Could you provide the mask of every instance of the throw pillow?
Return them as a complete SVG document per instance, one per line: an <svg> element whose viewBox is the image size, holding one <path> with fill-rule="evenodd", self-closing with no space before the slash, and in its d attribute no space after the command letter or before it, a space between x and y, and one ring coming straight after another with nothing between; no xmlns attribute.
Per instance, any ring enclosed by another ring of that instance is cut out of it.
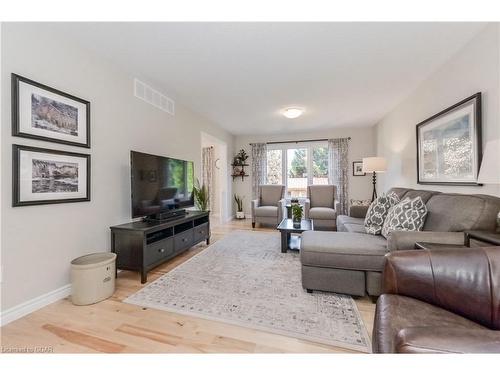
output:
<svg viewBox="0 0 500 375"><path fill-rule="evenodd" d="M361 200L351 199L350 202L350 206L368 206L372 203L371 202L370 200Z"/></svg>
<svg viewBox="0 0 500 375"><path fill-rule="evenodd" d="M417 197L413 199L407 198L390 208L389 212L382 228L382 235L387 238L392 231L419 231L423 228L428 211L424 203L420 197Z"/></svg>
<svg viewBox="0 0 500 375"><path fill-rule="evenodd" d="M386 196L381 196L374 200L370 205L367 212L364 223L365 229L367 233L375 235L380 234L382 230L385 220L390 208L394 205L400 201L398 197L395 193L391 193Z"/></svg>

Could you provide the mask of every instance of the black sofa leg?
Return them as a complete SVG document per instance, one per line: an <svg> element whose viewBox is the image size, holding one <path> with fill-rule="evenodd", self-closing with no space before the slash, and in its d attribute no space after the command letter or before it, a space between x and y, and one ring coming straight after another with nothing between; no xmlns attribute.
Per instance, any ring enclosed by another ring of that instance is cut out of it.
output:
<svg viewBox="0 0 500 375"><path fill-rule="evenodd" d="M255 228L255 222L252 222L252 228Z"/></svg>
<svg viewBox="0 0 500 375"><path fill-rule="evenodd" d="M370 296L370 298L372 302L372 303L376 304L379 296Z"/></svg>
<svg viewBox="0 0 500 375"><path fill-rule="evenodd" d="M313 290L311 289L306 289L306 292L311 294L312 292L313 294Z"/></svg>

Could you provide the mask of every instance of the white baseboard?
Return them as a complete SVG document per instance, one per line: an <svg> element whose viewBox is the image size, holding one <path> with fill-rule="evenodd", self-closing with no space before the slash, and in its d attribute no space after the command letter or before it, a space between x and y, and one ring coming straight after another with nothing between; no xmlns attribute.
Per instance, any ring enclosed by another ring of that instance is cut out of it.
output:
<svg viewBox="0 0 500 375"><path fill-rule="evenodd" d="M0 326L3 326L7 324L31 313L46 306L59 300L68 297L71 293L71 283L62 287L35 298L13 307L0 313Z"/></svg>

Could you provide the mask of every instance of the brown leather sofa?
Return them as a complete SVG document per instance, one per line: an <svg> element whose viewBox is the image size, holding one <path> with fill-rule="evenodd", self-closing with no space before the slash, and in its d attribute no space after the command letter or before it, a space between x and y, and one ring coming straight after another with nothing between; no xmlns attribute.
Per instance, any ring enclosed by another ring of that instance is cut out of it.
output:
<svg viewBox="0 0 500 375"><path fill-rule="evenodd" d="M388 254L383 275L383 293L377 301L373 334L373 352L378 353L500 353L500 247L482 248L401 251Z"/></svg>

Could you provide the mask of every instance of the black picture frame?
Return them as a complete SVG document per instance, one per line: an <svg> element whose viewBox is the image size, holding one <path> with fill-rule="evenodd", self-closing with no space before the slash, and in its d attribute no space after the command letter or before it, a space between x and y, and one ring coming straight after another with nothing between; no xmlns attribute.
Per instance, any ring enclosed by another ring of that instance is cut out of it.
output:
<svg viewBox="0 0 500 375"><path fill-rule="evenodd" d="M352 164L352 175L355 176L366 176L366 173L364 172L360 174L356 174L356 168L355 168L357 164L361 164L361 167L363 162L361 161L353 161Z"/></svg>
<svg viewBox="0 0 500 375"><path fill-rule="evenodd" d="M11 73L11 80L12 112L12 136L22 137L27 138L63 144L80 147L91 148L91 138L90 119L91 115L90 108L90 102L86 100L32 80L14 73ZM85 106L86 119L85 124L85 142L80 142L54 138L53 137L27 133L21 130L20 119L20 93L19 86L21 82L43 90L63 97L82 104Z"/></svg>
<svg viewBox="0 0 500 375"><path fill-rule="evenodd" d="M477 182L477 177L482 157L482 121L481 98L481 91L475 94L470 96L419 123L416 126L417 176L417 184L424 185L438 185L461 186L481 186L483 185ZM420 130L427 125L440 118L468 105L469 103L473 103L475 107L474 114L474 123L473 127L474 131L475 139L473 146L475 154L475 164L472 166L476 168L475 181L448 181L444 180L438 181L427 181L422 179L421 174L420 161L422 157L420 154L421 147Z"/></svg>
<svg viewBox="0 0 500 375"><path fill-rule="evenodd" d="M91 155L79 153L56 150L42 148L22 145L12 144L12 151L13 164L12 173L12 207L52 204L69 203L90 201L91 193ZM22 201L20 195L21 182L20 179L21 174L20 167L21 167L20 158L23 151L37 152L42 153L82 158L86 159L86 192L85 197L79 198L49 199Z"/></svg>

